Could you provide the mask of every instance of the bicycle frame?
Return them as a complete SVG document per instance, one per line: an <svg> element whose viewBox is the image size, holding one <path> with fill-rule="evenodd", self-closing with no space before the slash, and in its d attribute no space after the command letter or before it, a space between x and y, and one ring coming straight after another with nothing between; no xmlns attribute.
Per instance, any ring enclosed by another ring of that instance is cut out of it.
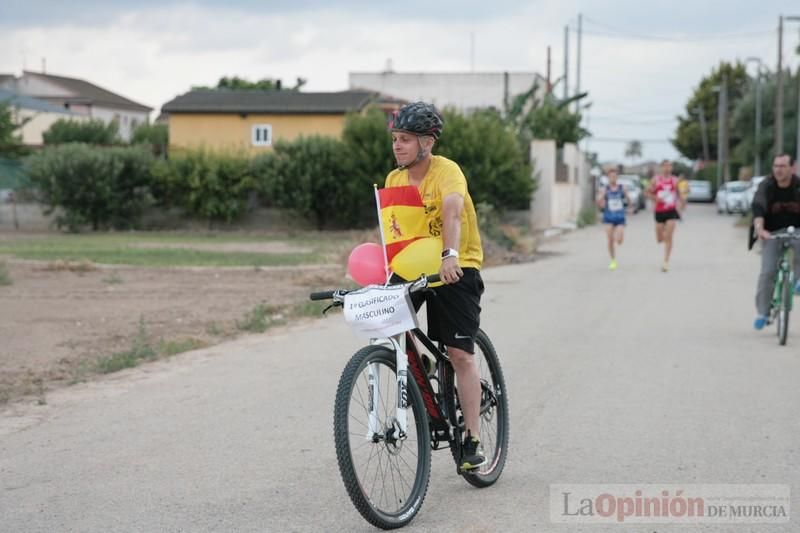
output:
<svg viewBox="0 0 800 533"><path fill-rule="evenodd" d="M782 253L778 262L778 266L772 301L772 309L773 313L779 312L783 299L783 287L786 282L793 285L794 277L791 254L794 251L788 241L782 242ZM785 304L791 312L793 306L793 302L791 298Z"/></svg>
<svg viewBox="0 0 800 533"><path fill-rule="evenodd" d="M395 420L399 428L399 437L404 438L407 434L408 424L407 419L408 397L408 374L409 370L420 391L429 419L429 426L438 440L453 440L453 434L445 412L436 397L437 395L423 367L421 356L412 338L416 337L435 356L438 362L448 360L447 356L440 351L419 328L388 338L370 339L370 345L382 345L393 350L396 356L397 398ZM369 369L368 384L369 395L368 402L369 410L368 439L372 439L372 435L380 434L381 429L379 424L378 405L376 399L380 397L379 382L376 378L378 365L372 364ZM449 376L439 376L444 380L452 378Z"/></svg>

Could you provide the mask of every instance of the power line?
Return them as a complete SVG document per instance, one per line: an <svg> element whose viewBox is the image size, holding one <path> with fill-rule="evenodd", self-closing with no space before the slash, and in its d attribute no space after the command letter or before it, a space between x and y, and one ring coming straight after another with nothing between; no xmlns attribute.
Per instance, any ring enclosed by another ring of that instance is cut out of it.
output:
<svg viewBox="0 0 800 533"><path fill-rule="evenodd" d="M674 42L708 41L719 40L734 40L753 39L758 38L762 39L772 35L773 31L771 29L758 31L742 32L721 34L711 34L673 37L665 36L636 34L625 29L621 29L589 17L584 16L585 21L605 29L607 31L589 30L584 29L584 32L589 34L613 38L633 40L646 40L651 41Z"/></svg>

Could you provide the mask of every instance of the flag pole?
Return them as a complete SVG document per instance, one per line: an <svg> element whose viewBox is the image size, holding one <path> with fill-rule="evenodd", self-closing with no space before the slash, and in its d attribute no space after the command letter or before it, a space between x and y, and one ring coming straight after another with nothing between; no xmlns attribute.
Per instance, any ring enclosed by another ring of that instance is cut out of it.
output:
<svg viewBox="0 0 800 533"><path fill-rule="evenodd" d="M383 229L379 194L377 184L373 184L378 218L382 249L383 253L384 261L384 267L386 276L386 280L385 284L388 284L390 277L387 252L386 248L386 244L384 238L384 227Z"/></svg>

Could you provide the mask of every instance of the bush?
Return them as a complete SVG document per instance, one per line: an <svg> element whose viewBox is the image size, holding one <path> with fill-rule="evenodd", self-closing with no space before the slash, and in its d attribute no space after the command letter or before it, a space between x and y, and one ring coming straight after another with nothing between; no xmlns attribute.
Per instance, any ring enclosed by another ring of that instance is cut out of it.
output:
<svg viewBox="0 0 800 533"><path fill-rule="evenodd" d="M578 215L576 223L579 229L588 226L593 225L597 223L597 218L598 212L596 207L592 206L588 206L581 209Z"/></svg>
<svg viewBox="0 0 800 533"><path fill-rule="evenodd" d="M342 137L347 155L353 161L353 179L360 183L371 187L374 184L383 184L388 173L396 167L392 148L392 140L388 125L387 117L384 112L377 108L371 108L364 114L352 114L347 117Z"/></svg>
<svg viewBox="0 0 800 533"><path fill-rule="evenodd" d="M151 201L148 187L151 179L150 168L153 158L148 151L138 147L99 148L77 143L45 148L26 159L27 173L42 202L46 205L48 214L60 207L61 213L55 218L59 228L66 226L70 231L76 231L88 224L95 230L111 227L118 229L127 229L135 226L144 209Z"/></svg>
<svg viewBox="0 0 800 533"><path fill-rule="evenodd" d="M277 142L273 152L260 156L254 161L253 166L260 192L266 196L268 203L279 207L293 209L312 219L319 229L334 227L356 227L375 222L375 204L373 188L367 171L355 172L353 159L348 153L344 142L329 137L311 136L299 138L293 142Z"/></svg>
<svg viewBox="0 0 800 533"><path fill-rule="evenodd" d="M528 209L534 189L531 166L525 162L525 157L514 133L496 112L489 110L476 112L470 115L465 115L453 110L444 110L445 127L443 136L434 151L458 163L468 180L469 192L475 204L487 203L499 210L512 209Z"/></svg>
<svg viewBox="0 0 800 533"><path fill-rule="evenodd" d="M153 190L160 203L165 207L176 206L182 208L187 214L208 220L210 226L214 220L230 222L241 216L247 208L248 197L255 184L248 157L240 154L222 154L200 150L183 152L167 161L160 161L153 165Z"/></svg>
<svg viewBox="0 0 800 533"><path fill-rule="evenodd" d="M155 155L161 155L165 153L169 142L169 137L168 126L165 124L142 124L136 128L133 132L131 140L131 144L145 144L151 147Z"/></svg>
<svg viewBox="0 0 800 533"><path fill-rule="evenodd" d="M55 145L71 143L80 143L109 146L121 143L118 133L118 122L114 120L107 124L99 119L91 119L87 121L82 121L63 119L59 119L51 125L49 129L43 133L43 141L45 145Z"/></svg>

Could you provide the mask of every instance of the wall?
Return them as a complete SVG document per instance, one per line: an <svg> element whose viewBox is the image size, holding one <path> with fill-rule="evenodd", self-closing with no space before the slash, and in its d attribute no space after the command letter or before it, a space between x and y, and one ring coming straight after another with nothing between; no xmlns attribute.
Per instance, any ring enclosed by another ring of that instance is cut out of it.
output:
<svg viewBox="0 0 800 533"><path fill-rule="evenodd" d="M227 149L242 150L255 154L271 149L265 146L253 146L251 142L252 126L258 124L272 124L273 143L279 140L293 140L302 135L306 136L315 134L339 137L343 131L345 115L264 115L250 114L243 117L238 114L171 114L169 117L170 147L189 148L206 147L212 149L223 150Z"/></svg>
<svg viewBox="0 0 800 533"><path fill-rule="evenodd" d="M576 145L567 142L561 151L562 161L567 170L568 180L564 182L556 181L558 151L554 140L536 140L531 143L531 158L536 161L534 165L538 185L531 206L531 224L534 229L542 230L567 223L575 222L580 211L584 206L591 205L592 199L593 184L589 174L589 166L583 154Z"/></svg>
<svg viewBox="0 0 800 533"><path fill-rule="evenodd" d="M116 118L119 122L119 135L123 141L128 141L131 139L133 130L136 126L149 122L149 113L145 111L139 111L108 107L95 105L90 108L90 115L94 118L98 118L107 124Z"/></svg>
<svg viewBox="0 0 800 533"><path fill-rule="evenodd" d="M41 146L43 143L42 134L50 128L53 123L60 119L74 120L79 121L87 120L87 117L72 114L52 113L41 112L25 109L20 109L19 114L20 118L25 119L30 119L21 129L23 143L30 146Z"/></svg>
<svg viewBox="0 0 800 533"><path fill-rule="evenodd" d="M505 84L506 72L466 73L414 73L380 72L374 73L356 72L349 75L349 84L351 89L367 89L410 101L422 100L434 104L438 107L452 106L462 110L490 107L504 109ZM510 97L528 91L540 76L532 72L508 72L508 92Z"/></svg>

